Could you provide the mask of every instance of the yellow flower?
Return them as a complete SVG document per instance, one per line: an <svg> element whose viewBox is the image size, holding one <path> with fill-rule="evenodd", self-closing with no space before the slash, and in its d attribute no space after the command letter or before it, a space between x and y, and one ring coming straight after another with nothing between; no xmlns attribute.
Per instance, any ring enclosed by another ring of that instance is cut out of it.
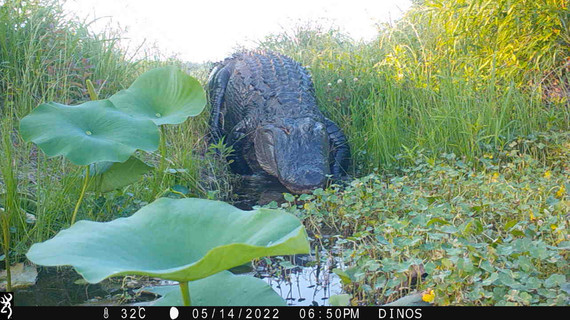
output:
<svg viewBox="0 0 570 320"><path fill-rule="evenodd" d="M551 178L552 174L550 170L547 170L544 174L544 178L548 178L547 179Z"/></svg>
<svg viewBox="0 0 570 320"><path fill-rule="evenodd" d="M499 173L498 172L494 172L496 173L493 173L491 180L491 182L497 182L499 177Z"/></svg>
<svg viewBox="0 0 570 320"><path fill-rule="evenodd" d="M551 224L550 227L552 231L555 231L557 229L557 225L555 224Z"/></svg>
<svg viewBox="0 0 570 320"><path fill-rule="evenodd" d="M432 303L435 297L435 295L434 290L430 289L425 292L424 292L422 296L422 300L425 302Z"/></svg>
<svg viewBox="0 0 570 320"><path fill-rule="evenodd" d="M532 211L530 211L530 215L529 213L530 219L531 221L535 221L536 219Z"/></svg>
<svg viewBox="0 0 570 320"><path fill-rule="evenodd" d="M564 184L561 184L559 189L556 193L556 195L558 198L562 198L563 195L565 195L566 191Z"/></svg>

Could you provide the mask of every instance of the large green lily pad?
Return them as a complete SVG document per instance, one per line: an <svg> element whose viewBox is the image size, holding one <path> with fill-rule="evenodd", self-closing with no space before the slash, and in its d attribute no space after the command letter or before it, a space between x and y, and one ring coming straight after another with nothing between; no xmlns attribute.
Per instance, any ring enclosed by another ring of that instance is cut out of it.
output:
<svg viewBox="0 0 570 320"><path fill-rule="evenodd" d="M89 283L96 283L108 277L122 275L145 275L182 282L201 279L230 268L241 265L255 258L266 256L308 253L310 249L306 232L300 221L294 216L279 210L259 209L252 211L244 211L223 202L200 199L175 199L161 198L142 208L130 217L117 219L110 222L79 221L69 228L60 232L53 238L42 243L34 244L27 253L28 259L37 264L49 266L72 265Z"/></svg>
<svg viewBox="0 0 570 320"><path fill-rule="evenodd" d="M277 294L265 281L251 276L235 275L228 271L223 271L219 273L200 280L193 281L189 283L189 290L193 306L285 306L286 304L282 297ZM162 296L158 299L141 305L160 306L184 306L179 285L171 285L169 286L160 286L147 288L143 288L142 291L151 292Z"/></svg>
<svg viewBox="0 0 570 320"><path fill-rule="evenodd" d="M148 120L136 119L116 109L108 99L87 102L76 106L70 106L52 102L41 104L20 121L20 132L24 140L35 143L50 157L63 155L76 165L86 165L100 161L125 162L138 149L151 152L158 148L159 138L159 131L156 125Z"/></svg>
<svg viewBox="0 0 570 320"><path fill-rule="evenodd" d="M206 98L205 93L200 83L194 78L190 76L173 66L151 69L138 77L128 89L121 91L109 98L115 104L118 109L135 117L153 120L156 125L171 124L178 124L184 122L188 117L198 115L204 109L206 102Z"/></svg>

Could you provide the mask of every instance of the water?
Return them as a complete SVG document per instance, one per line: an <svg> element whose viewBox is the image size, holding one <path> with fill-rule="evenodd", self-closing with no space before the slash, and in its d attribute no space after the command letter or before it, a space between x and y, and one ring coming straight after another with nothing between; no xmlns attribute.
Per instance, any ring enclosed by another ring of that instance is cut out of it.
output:
<svg viewBox="0 0 570 320"><path fill-rule="evenodd" d="M274 201L278 204L284 203L283 193L289 193L289 191L275 178L271 176L260 174L254 174L256 175L242 176L241 182L235 188L236 199L232 203L233 205L243 210L250 210L257 205L266 205L273 201Z"/></svg>
<svg viewBox="0 0 570 320"><path fill-rule="evenodd" d="M67 267L58 268L52 267L39 267L38 277L35 285L25 288L14 289L14 304L17 306L37 306L41 305L54 306L63 306L78 305L91 299L101 298L107 296L112 295L118 292L120 288L113 288L108 281L97 284L88 285L75 283L77 282L81 283L82 277L71 268Z"/></svg>
<svg viewBox="0 0 570 320"><path fill-rule="evenodd" d="M307 261L312 259L307 255L295 256L296 264L288 269L277 271L279 272L267 273L262 269L260 273L262 277L280 296L286 300L288 305L299 306L319 306L328 305L328 298L332 295L343 293L340 279L336 274L331 272L331 266L326 266L323 264L307 266L302 262L303 258Z"/></svg>

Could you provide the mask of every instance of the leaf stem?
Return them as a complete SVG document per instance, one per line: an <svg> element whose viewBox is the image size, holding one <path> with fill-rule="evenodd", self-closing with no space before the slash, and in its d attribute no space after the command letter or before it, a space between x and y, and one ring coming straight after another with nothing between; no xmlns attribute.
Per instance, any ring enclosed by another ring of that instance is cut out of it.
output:
<svg viewBox="0 0 570 320"><path fill-rule="evenodd" d="M72 226L75 222L77 213L80 205L83 199L87 188L90 172L89 165L87 165L85 171L85 175L80 195L75 207L72 217L71 222Z"/></svg>
<svg viewBox="0 0 570 320"><path fill-rule="evenodd" d="M88 184L89 176L90 172L89 165L87 165L85 171L85 175L84 179L83 184L79 198L75 206L71 221L71 226L75 223L77 212L85 194L86 189ZM87 90L92 101L98 100L98 96L92 83L89 79L88 80L87 78L86 83Z"/></svg>
<svg viewBox="0 0 570 320"><path fill-rule="evenodd" d="M184 306L191 306L191 301L188 283L186 280L186 282L182 281L184 282L179 282L179 285L181 290L183 302Z"/></svg>
<svg viewBox="0 0 570 320"><path fill-rule="evenodd" d="M158 169L158 173L156 177L154 187L153 194L157 194L159 189L162 185L164 179L166 167L166 131L163 124L159 127L161 132L160 137L159 144L160 160Z"/></svg>

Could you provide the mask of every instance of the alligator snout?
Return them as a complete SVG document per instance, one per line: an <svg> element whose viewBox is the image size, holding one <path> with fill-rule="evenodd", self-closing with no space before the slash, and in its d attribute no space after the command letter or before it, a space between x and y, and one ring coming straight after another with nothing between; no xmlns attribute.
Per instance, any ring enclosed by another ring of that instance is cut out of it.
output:
<svg viewBox="0 0 570 320"><path fill-rule="evenodd" d="M282 184L286 186L289 191L296 194L310 193L313 190L317 188L322 188L325 186L327 179L327 175L328 173L310 166L304 166L296 170L295 174L287 176L283 178Z"/></svg>

